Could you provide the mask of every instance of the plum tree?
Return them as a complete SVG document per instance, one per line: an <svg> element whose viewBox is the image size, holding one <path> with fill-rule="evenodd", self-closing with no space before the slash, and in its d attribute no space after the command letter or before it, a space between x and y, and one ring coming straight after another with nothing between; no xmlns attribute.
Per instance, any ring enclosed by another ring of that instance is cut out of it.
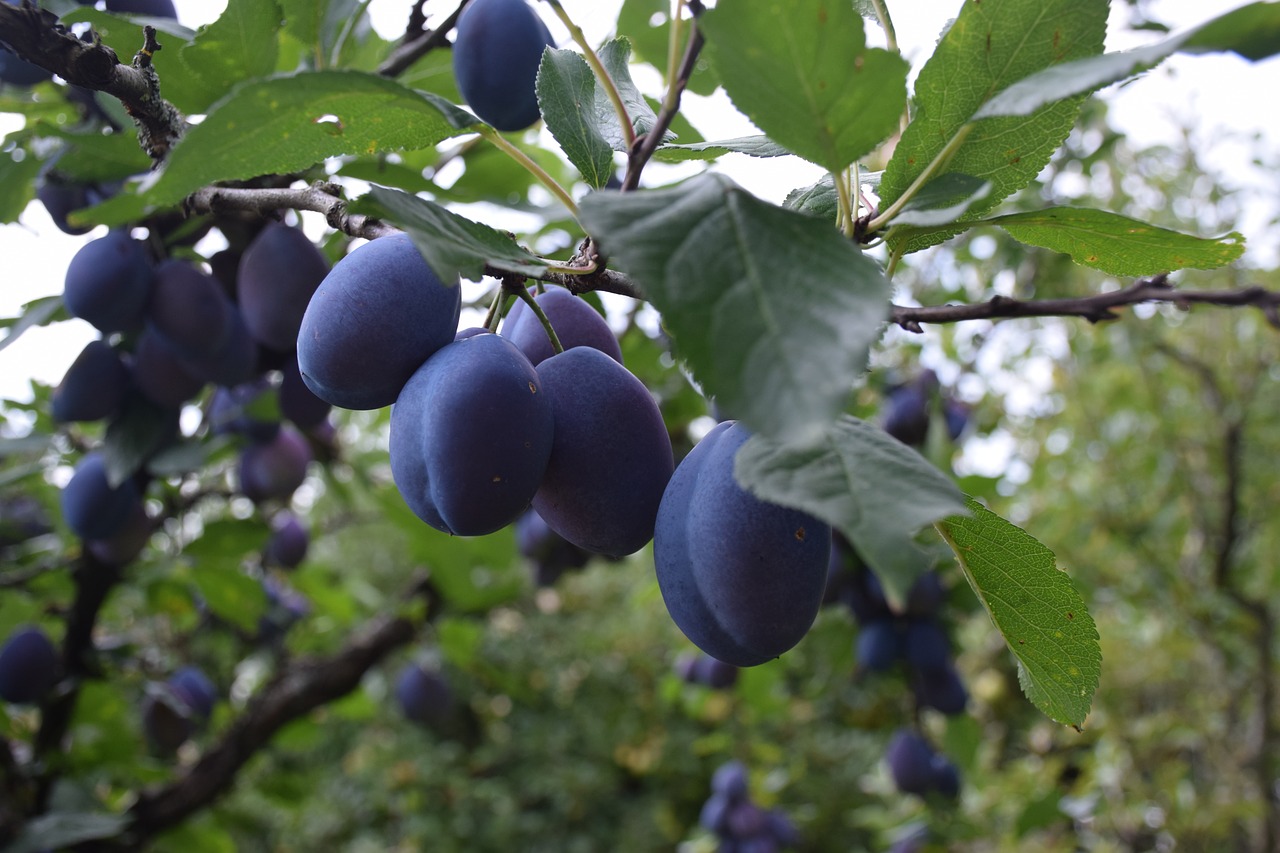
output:
<svg viewBox="0 0 1280 853"><path fill-rule="evenodd" d="M571 542L591 552L618 557L636 552L652 538L659 504L673 469L672 447L661 413L646 387L620 363L597 349L580 345L543 361L536 369L550 399L555 421L554 442L544 478L532 504L552 529Z"/></svg>
<svg viewBox="0 0 1280 853"><path fill-rule="evenodd" d="M468 106L482 119L500 131L518 131L530 126L540 118L535 82L544 48L555 45L550 32L535 11L523 0L472 0L458 19L453 50L453 66L459 89Z"/></svg>
<svg viewBox="0 0 1280 853"><path fill-rule="evenodd" d="M130 373L116 351L106 341L96 340L88 344L68 369L66 374L51 396L51 413L58 422L95 421L110 417L120 408L130 387Z"/></svg>
<svg viewBox="0 0 1280 853"><path fill-rule="evenodd" d="M810 515L753 497L734 480L732 459L750 433L734 420L716 425L681 463L662 497L654 538L654 563L663 599L676 625L703 651L735 666L754 666L776 657L794 646L807 633L819 610L825 589L831 539L830 527Z"/></svg>
<svg viewBox="0 0 1280 853"><path fill-rule="evenodd" d="M26 626L14 631L0 648L0 700L16 704L33 704L42 700L56 682L58 667L57 652L52 642L43 629L35 626Z"/></svg>
<svg viewBox="0 0 1280 853"><path fill-rule="evenodd" d="M534 297L546 316L565 351L578 346L588 346L600 350L621 364L623 357L616 337L602 316L585 300L574 295L564 287L552 285ZM516 302L508 313L501 331L502 335L513 341L535 366L555 354L551 341L539 319L522 300Z"/></svg>
<svg viewBox="0 0 1280 853"><path fill-rule="evenodd" d="M248 246L241 257L237 278L237 300L249 331L256 340L273 349L288 352L296 348L303 317L311 297L329 271L329 263L302 230L273 222L267 224Z"/></svg>
<svg viewBox="0 0 1280 853"><path fill-rule="evenodd" d="M141 327L150 297L153 271L143 246L124 230L112 230L105 236L86 243L72 258L66 272L63 299L69 313L90 323L103 333L132 331Z"/></svg>
<svg viewBox="0 0 1280 853"><path fill-rule="evenodd" d="M437 529L457 535L485 535L512 523L527 509L547 470L555 427L552 403L537 372L516 346L499 335L483 334L456 340L432 355L408 381L392 409L390 447L391 466L395 482L408 505L421 519Z"/></svg>
<svg viewBox="0 0 1280 853"><path fill-rule="evenodd" d="M64 519L72 531L83 539L106 539L120 531L138 508L141 498L138 488L132 479L127 479L113 487L108 480L105 458L100 453L94 452L84 456L76 467L71 478L61 492L61 508Z"/></svg>
<svg viewBox="0 0 1280 853"><path fill-rule="evenodd" d="M455 283L441 283L406 234L381 237L360 247L337 263L319 286L306 307L298 337L297 361L305 383L318 397L336 406L351 409L374 409L392 404L410 377L430 355L454 339L460 311L460 292Z"/></svg>

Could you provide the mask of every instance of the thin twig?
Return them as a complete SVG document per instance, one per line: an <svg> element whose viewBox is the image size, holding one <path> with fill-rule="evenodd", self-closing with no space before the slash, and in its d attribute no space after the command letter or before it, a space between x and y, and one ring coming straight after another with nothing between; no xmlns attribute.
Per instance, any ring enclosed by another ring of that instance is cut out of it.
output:
<svg viewBox="0 0 1280 853"><path fill-rule="evenodd" d="M447 34L454 28L461 13L466 4L466 0L462 1L455 11L434 30L426 31L416 38L398 45L378 67L377 74L388 77L396 77L434 49L449 45Z"/></svg>

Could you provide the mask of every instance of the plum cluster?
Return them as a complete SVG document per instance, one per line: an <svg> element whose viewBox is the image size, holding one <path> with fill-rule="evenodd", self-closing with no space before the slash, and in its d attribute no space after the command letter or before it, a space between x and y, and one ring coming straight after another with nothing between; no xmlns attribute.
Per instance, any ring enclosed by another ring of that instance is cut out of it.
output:
<svg viewBox="0 0 1280 853"><path fill-rule="evenodd" d="M750 435L738 422L724 421L709 432L680 463L663 495L654 536L654 562L660 589L669 612L679 629L704 652L733 666L753 666L775 658L798 643L811 626L823 601L832 536L829 526L806 513L758 499L738 485L733 473L733 457Z"/></svg>
<svg viewBox="0 0 1280 853"><path fill-rule="evenodd" d="M474 114L500 131L518 131L533 125L540 117L535 85L544 48L555 46L550 32L535 11L523 0L471 0L458 20L452 54L454 72L460 93Z"/></svg>
<svg viewBox="0 0 1280 853"><path fill-rule="evenodd" d="M926 797L936 795L953 800L959 795L960 778L958 769L946 756L935 750L929 742L917 732L909 729L900 729L894 733L886 750L886 761L895 784L899 791Z"/></svg>
<svg viewBox="0 0 1280 853"><path fill-rule="evenodd" d="M747 769L741 762L733 761L719 767L713 775L711 783L712 793L704 805L700 817L701 825L716 835L719 841L718 853L771 853L793 847L800 843L799 833L785 814L778 810L765 810L752 802L749 795Z"/></svg>
<svg viewBox="0 0 1280 853"><path fill-rule="evenodd" d="M740 668L724 662L704 653L683 653L675 660L674 669L677 675L686 683L700 685L714 689L728 689L737 682Z"/></svg>
<svg viewBox="0 0 1280 853"><path fill-rule="evenodd" d="M56 648L47 634L40 627L28 626L14 631L0 649L0 701L16 704L37 704L47 695L56 682L58 670L58 656Z"/></svg>

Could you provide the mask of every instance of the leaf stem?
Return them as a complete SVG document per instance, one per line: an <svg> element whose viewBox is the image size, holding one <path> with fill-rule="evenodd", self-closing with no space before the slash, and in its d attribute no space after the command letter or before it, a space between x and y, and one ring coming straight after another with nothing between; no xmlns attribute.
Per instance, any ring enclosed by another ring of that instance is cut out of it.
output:
<svg viewBox="0 0 1280 853"><path fill-rule="evenodd" d="M567 27L574 41L582 50L587 61L610 100L619 120L628 150L634 145L636 136L633 124L619 91L580 27L574 23L558 0L546 0L562 23Z"/></svg>
<svg viewBox="0 0 1280 853"><path fill-rule="evenodd" d="M867 224L867 233L873 233L888 224L932 178L936 173L948 163L975 126L971 123L962 126L947 144L933 159L902 194L899 198Z"/></svg>
<svg viewBox="0 0 1280 853"><path fill-rule="evenodd" d="M568 191L526 154L503 137L494 129L485 125L481 125L476 128L480 134L528 171L565 205L576 221L580 218L579 208Z"/></svg>
<svg viewBox="0 0 1280 853"><path fill-rule="evenodd" d="M507 293L505 286L500 286L488 310L483 327L496 334L501 313L501 308L506 299Z"/></svg>
<svg viewBox="0 0 1280 853"><path fill-rule="evenodd" d="M521 283L515 291L517 296L525 302L539 320L548 336L555 354L561 354L564 350L563 346L545 313L534 297L528 291ZM504 281L504 288L507 286Z"/></svg>
<svg viewBox="0 0 1280 853"><path fill-rule="evenodd" d="M853 211L853 201L850 196L848 174L846 170L832 173L833 182L837 191L838 203L838 213L837 222L839 230L847 238L852 238L854 233L854 225L855 217Z"/></svg>
<svg viewBox="0 0 1280 853"><path fill-rule="evenodd" d="M679 70L681 55L680 45L683 32L683 26L682 13L685 6L685 0L674 0L674 11L670 22L668 47L669 51L666 78L668 82L667 92L664 98L664 106L669 106L672 99L672 91L675 86Z"/></svg>

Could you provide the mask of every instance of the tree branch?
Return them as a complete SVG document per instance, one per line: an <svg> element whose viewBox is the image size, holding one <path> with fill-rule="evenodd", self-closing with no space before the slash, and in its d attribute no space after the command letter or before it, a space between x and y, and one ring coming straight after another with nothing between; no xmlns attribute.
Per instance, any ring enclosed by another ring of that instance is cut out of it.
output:
<svg viewBox="0 0 1280 853"><path fill-rule="evenodd" d="M154 28L144 27L145 45L134 58L132 66L121 63L113 50L95 39L95 43L85 43L58 23L58 18L51 13L29 5L15 6L0 2L0 39L23 59L58 75L71 84L106 93L119 99L136 124L141 144L153 161L161 162L185 131L185 121L179 112L160 96L160 79L151 63L152 55L162 47L156 40Z"/></svg>
<svg viewBox="0 0 1280 853"><path fill-rule="evenodd" d="M425 31L420 35L398 45L378 67L377 74L389 77L396 77L411 66L418 60L434 49L448 45L447 35L455 26L458 18L467 2L463 0L455 11L434 30Z"/></svg>

